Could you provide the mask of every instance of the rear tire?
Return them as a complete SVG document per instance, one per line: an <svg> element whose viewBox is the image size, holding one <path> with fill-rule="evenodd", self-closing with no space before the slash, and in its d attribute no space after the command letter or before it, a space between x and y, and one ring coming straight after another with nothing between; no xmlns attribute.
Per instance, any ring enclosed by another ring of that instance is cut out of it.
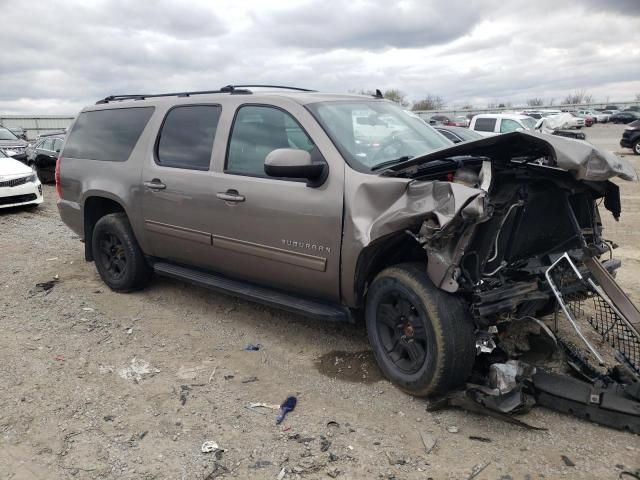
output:
<svg viewBox="0 0 640 480"><path fill-rule="evenodd" d="M640 155L640 139L639 139L635 141L632 147L633 152L637 155Z"/></svg>
<svg viewBox="0 0 640 480"><path fill-rule="evenodd" d="M148 282L151 276L151 271L138 244L125 213L113 213L101 217L94 226L92 238L92 249L96 267L103 281L113 290L121 292L133 291L144 287Z"/></svg>
<svg viewBox="0 0 640 480"><path fill-rule="evenodd" d="M385 376L405 392L417 396L430 396L442 394L463 384L468 377L475 361L475 346L474 327L465 304L458 296L447 293L435 287L428 277L423 265L413 264L403 264L383 270L374 280L367 294L365 315L368 335L377 363Z"/></svg>

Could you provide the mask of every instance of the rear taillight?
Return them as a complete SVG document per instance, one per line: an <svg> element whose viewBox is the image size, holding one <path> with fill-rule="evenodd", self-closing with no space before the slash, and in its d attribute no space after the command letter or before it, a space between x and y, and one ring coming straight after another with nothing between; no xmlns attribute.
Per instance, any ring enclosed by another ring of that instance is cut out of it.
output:
<svg viewBox="0 0 640 480"><path fill-rule="evenodd" d="M56 192L59 199L63 198L62 197L61 175L60 174L61 169L62 157L59 157L56 162L55 173L55 178Z"/></svg>

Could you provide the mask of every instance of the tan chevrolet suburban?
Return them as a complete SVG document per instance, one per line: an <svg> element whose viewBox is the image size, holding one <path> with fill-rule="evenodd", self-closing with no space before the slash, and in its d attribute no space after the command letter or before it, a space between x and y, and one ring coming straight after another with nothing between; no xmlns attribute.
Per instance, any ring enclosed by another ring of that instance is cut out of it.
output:
<svg viewBox="0 0 640 480"><path fill-rule="evenodd" d="M634 169L624 160L584 142L527 132L516 132L453 145L417 117L381 97L329 94L285 87L227 86L217 91L108 97L82 110L71 127L56 168L58 206L62 220L83 239L86 259L94 262L101 277L112 290L126 292L146 286L153 274L176 278L307 316L334 321L352 321L356 311L363 311L370 342L381 371L404 391L421 396L440 394L465 382L477 357L500 349L500 335L510 324L557 309L574 325L594 356L599 354L577 325L579 303L602 298L620 316L625 342L613 342L622 362L635 373L640 373L640 347L637 311L611 278L620 262L611 256L612 246L603 237L599 205L618 218L621 212L619 191L610 178L637 179ZM593 322L615 320L593 316Z"/></svg>

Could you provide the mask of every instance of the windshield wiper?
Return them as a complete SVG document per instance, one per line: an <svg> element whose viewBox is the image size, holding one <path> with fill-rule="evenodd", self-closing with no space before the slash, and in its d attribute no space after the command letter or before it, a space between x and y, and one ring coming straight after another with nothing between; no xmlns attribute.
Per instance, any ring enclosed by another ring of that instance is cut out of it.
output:
<svg viewBox="0 0 640 480"><path fill-rule="evenodd" d="M394 165L411 159L415 157L412 156L403 156L383 162L371 168L372 171L376 171L386 167Z"/></svg>

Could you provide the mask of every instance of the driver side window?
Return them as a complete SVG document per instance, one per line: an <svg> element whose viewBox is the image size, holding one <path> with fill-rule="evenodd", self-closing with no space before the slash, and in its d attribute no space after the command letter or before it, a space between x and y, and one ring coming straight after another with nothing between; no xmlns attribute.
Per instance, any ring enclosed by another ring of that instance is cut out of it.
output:
<svg viewBox="0 0 640 480"><path fill-rule="evenodd" d="M315 149L315 144L295 119L290 114L274 107L249 105L240 107L236 115L230 137L225 172L244 175L267 177L264 170L264 162L267 155L275 149L288 148L309 151Z"/></svg>

